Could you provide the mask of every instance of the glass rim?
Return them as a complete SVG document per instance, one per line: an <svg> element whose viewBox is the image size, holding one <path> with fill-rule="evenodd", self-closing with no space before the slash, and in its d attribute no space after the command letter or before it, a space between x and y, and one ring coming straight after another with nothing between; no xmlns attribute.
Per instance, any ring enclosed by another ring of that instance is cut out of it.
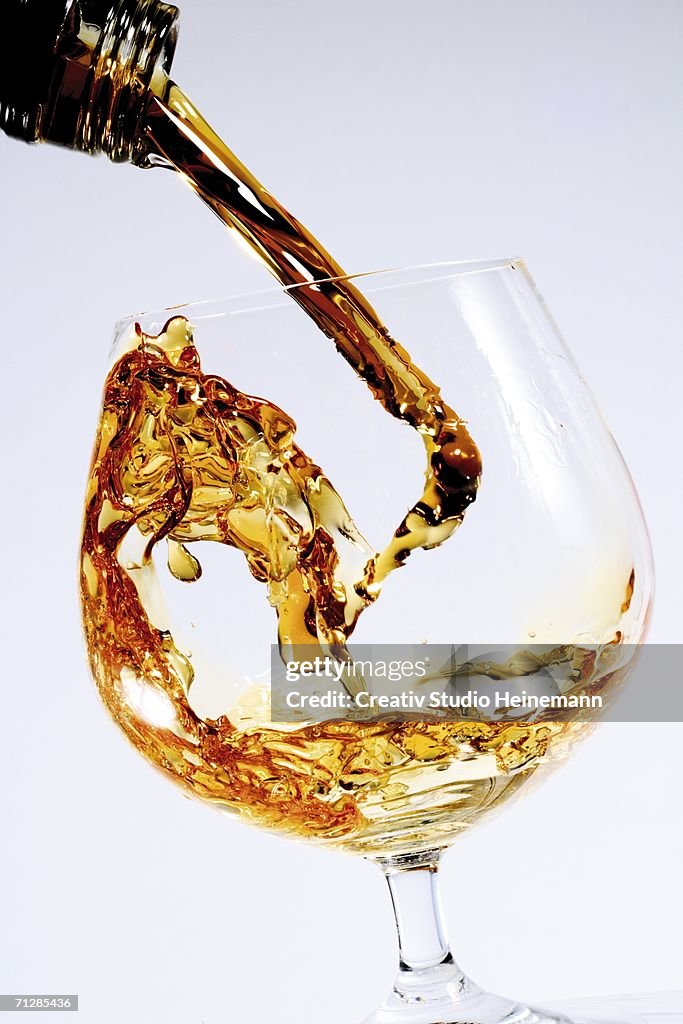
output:
<svg viewBox="0 0 683 1024"><path fill-rule="evenodd" d="M369 293L410 284L429 283L449 278L495 272L503 270L521 270L528 273L524 259L520 257L502 257L438 262L349 273L286 286L275 284L267 288L210 299L185 302L124 315L116 323L116 333L142 320L159 319L160 327L174 315L184 315L193 322L227 316L254 313L262 310L285 306L289 307L290 303L282 301L292 292L333 282L372 279L372 284L363 291Z"/></svg>

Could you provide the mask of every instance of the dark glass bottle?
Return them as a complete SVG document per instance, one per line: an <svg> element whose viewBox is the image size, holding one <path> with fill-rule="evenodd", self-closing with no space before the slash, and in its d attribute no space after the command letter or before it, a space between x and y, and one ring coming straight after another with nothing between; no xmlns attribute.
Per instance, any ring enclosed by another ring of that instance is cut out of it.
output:
<svg viewBox="0 0 683 1024"><path fill-rule="evenodd" d="M0 130L28 142L48 141L89 153L104 153L114 161L142 161L141 129L147 102L155 81L169 71L176 42L178 9L159 0L3 0L0 31Z"/></svg>

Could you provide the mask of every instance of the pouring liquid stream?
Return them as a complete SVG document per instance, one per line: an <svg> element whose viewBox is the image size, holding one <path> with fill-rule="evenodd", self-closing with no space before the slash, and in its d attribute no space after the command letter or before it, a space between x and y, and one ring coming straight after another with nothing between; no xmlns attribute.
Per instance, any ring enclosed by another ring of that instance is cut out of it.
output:
<svg viewBox="0 0 683 1024"><path fill-rule="evenodd" d="M201 576L201 544L211 540L240 549L253 576L264 584L277 616L280 647L312 643L341 660L360 613L378 598L384 580L418 548L437 548L455 532L476 496L481 472L481 456L464 422L382 322L375 310L321 245L234 156L174 82L165 80L148 102L140 164L168 166L247 244L338 350L388 413L420 433L426 452L425 486L384 547L377 550L361 535L330 479L294 441L296 425L286 412L265 399L243 394L232 382L203 370L189 323L176 315L156 337L140 330L109 372L87 493L81 559L81 590L84 624L92 670L105 704L136 747L193 794L268 827L345 846L368 855L436 848L510 794L576 731L571 723L339 721L283 730L246 705L209 721L192 707L193 664L158 617L153 595L160 590L152 555L165 540L168 572L190 585Z"/></svg>

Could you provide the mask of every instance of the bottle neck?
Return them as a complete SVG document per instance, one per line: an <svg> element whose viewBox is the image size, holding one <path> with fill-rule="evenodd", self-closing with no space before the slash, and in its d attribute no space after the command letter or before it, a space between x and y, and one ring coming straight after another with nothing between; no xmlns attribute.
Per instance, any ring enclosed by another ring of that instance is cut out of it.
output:
<svg viewBox="0 0 683 1024"><path fill-rule="evenodd" d="M177 35L177 8L156 0L66 0L51 0L43 7L45 0L10 0L22 14L31 6L35 26L50 7L53 19L47 31L53 41L46 44L43 32L38 46L38 34L25 24L22 42L32 74L3 82L0 98L0 124L9 133L30 142L46 141L91 154L104 153L114 161L137 161L141 147L141 129L149 96L156 83L164 80L171 64ZM29 91L27 81L40 82Z"/></svg>

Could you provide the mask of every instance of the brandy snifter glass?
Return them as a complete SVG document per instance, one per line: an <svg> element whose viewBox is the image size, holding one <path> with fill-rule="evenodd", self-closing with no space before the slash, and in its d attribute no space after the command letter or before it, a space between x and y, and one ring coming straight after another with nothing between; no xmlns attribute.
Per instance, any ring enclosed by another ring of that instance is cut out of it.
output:
<svg viewBox="0 0 683 1024"><path fill-rule="evenodd" d="M141 753L184 791L245 822L376 860L389 882L398 928L401 962L391 993L366 1024L487 1024L564 1020L560 1010L542 1010L484 992L461 972L450 953L439 909L436 874L440 858L456 837L567 755L579 730L530 724L506 735L504 723L376 721L276 722L269 719L270 652L279 632L275 608L286 591L294 609L311 598L296 559L321 557L332 541L359 565L384 548L424 485L425 453L419 433L391 417L294 300L293 289L276 289L248 296L163 310L123 320L117 326L87 494L81 565L83 614L92 674L110 714ZM620 452L522 261L501 259L357 275L354 279L383 321L467 424L484 462L481 488L454 534L429 550L414 550L360 616L351 639L360 644L637 645L645 635L653 587L651 551L640 505ZM338 536L321 535L317 502L344 502ZM305 501L294 487L296 472L315 482ZM613 1023L629 1015L612 1006Z"/></svg>

